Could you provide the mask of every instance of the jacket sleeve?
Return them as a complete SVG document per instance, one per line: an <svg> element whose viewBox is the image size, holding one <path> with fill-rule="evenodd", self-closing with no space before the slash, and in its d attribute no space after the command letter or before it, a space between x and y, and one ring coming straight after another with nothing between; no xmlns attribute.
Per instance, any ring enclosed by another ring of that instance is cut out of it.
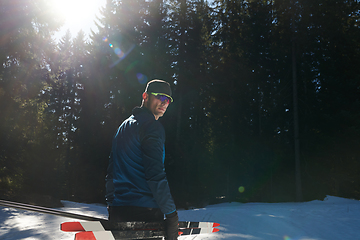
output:
<svg viewBox="0 0 360 240"><path fill-rule="evenodd" d="M143 156L143 162L146 180L148 183L156 202L160 208L163 213L167 215L177 210L171 195L170 190L164 169L163 157L164 151L165 133L163 128L160 122L155 121L145 125L147 125L143 132L143 136L141 136L141 145Z"/></svg>

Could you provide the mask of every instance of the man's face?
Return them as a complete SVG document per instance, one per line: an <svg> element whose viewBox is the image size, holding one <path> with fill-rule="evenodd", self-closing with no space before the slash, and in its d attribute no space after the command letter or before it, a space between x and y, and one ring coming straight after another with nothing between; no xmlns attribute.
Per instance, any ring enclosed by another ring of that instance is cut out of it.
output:
<svg viewBox="0 0 360 240"><path fill-rule="evenodd" d="M169 105L170 104L166 101L161 101L161 100L156 98L154 95L146 93L143 94L144 102L144 106L150 110L154 115L156 120L157 120L164 115Z"/></svg>

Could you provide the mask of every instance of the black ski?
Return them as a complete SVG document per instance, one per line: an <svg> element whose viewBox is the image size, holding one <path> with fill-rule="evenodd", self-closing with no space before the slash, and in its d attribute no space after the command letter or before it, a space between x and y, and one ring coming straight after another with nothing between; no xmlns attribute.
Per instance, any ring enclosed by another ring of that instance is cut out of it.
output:
<svg viewBox="0 0 360 240"><path fill-rule="evenodd" d="M118 231L114 230L112 231L92 231L80 232L75 234L75 240L115 240L136 239L160 239L165 236L165 232L157 230L136 230ZM196 235L216 232L220 231L216 228L210 229L192 228L188 228L184 229L179 229L179 236Z"/></svg>

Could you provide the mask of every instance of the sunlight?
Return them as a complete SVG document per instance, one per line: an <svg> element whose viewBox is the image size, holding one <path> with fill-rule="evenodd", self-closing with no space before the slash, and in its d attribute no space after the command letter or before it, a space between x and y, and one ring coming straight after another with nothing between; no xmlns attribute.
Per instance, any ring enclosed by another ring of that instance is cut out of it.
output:
<svg viewBox="0 0 360 240"><path fill-rule="evenodd" d="M52 0L54 8L65 21L68 24L78 23L83 21L86 19L92 18L95 19L95 14L98 10L98 5L97 1L77 0Z"/></svg>

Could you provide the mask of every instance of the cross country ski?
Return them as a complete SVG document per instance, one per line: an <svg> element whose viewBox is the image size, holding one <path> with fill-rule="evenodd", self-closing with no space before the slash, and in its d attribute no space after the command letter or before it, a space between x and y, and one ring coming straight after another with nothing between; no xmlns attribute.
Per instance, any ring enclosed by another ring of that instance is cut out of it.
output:
<svg viewBox="0 0 360 240"><path fill-rule="evenodd" d="M164 226L162 222L123 222L111 223L105 219L100 221L77 221L65 222L61 224L60 229L63 231L70 232L91 231L95 231L116 230L121 231L139 229L158 229L162 230ZM199 228L204 229L211 229L220 226L220 223L206 222L197 222L183 221L179 221L179 229L187 228L194 229Z"/></svg>
<svg viewBox="0 0 360 240"><path fill-rule="evenodd" d="M75 240L108 240L129 239L160 238L165 236L164 227L163 222L123 222L111 223L108 221L105 220L101 221L81 221L65 222L61 224L61 230L67 232L79 232L75 234ZM220 223L206 222L199 222L179 221L179 236L211 233L220 231L216 227L220 226Z"/></svg>
<svg viewBox="0 0 360 240"><path fill-rule="evenodd" d="M111 231L90 231L80 232L75 234L75 240L115 240L138 239L149 239L153 238L156 239L161 238L165 236L165 232L158 230L138 230L118 231L115 230ZM210 233L220 231L216 228L209 229L205 228L206 229L196 228L186 228L184 229L179 229L179 236L195 235L200 234Z"/></svg>

